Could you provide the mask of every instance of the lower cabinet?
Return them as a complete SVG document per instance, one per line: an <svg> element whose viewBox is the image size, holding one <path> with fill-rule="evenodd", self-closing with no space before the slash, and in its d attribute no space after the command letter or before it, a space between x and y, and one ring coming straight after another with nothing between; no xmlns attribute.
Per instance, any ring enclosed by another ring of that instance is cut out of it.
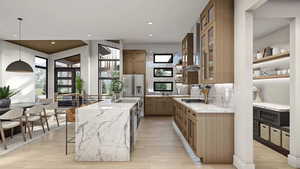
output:
<svg viewBox="0 0 300 169"><path fill-rule="evenodd" d="M155 97L147 97L146 95L145 100L145 116L150 115L163 115L172 116L173 114L174 109L173 108L173 102L172 97L163 96L161 97L153 96Z"/></svg>
<svg viewBox="0 0 300 169"><path fill-rule="evenodd" d="M287 124L286 122L286 118L289 117L288 112L284 112L287 114L275 112L272 110L267 110L260 108L258 108L254 107L253 116L253 135L255 140L276 151L286 156L289 154L289 139L290 135L288 131L289 131L289 127L287 126L283 126L280 124Z"/></svg>
<svg viewBox="0 0 300 169"><path fill-rule="evenodd" d="M191 147L196 155L200 158L203 163L233 163L234 143L234 114L228 113L196 113L187 107L178 102L174 102L174 120L176 124Z"/></svg>

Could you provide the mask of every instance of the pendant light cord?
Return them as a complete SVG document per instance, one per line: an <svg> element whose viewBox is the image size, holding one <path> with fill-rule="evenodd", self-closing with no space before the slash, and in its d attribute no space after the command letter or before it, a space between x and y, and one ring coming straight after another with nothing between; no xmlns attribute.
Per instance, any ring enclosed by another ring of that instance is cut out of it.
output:
<svg viewBox="0 0 300 169"><path fill-rule="evenodd" d="M21 23L23 19L21 18L17 18L19 22L19 41L21 41ZM21 60L21 45L19 45L19 60Z"/></svg>

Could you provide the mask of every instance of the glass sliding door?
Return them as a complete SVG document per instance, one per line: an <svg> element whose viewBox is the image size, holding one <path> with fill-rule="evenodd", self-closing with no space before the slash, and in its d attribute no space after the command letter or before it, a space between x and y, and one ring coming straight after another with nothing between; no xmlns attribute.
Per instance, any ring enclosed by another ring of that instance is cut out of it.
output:
<svg viewBox="0 0 300 169"><path fill-rule="evenodd" d="M48 60L45 58L40 57L36 56L35 59L35 94L36 100L40 99L44 99L47 98L48 94L48 89L47 91L48 85Z"/></svg>

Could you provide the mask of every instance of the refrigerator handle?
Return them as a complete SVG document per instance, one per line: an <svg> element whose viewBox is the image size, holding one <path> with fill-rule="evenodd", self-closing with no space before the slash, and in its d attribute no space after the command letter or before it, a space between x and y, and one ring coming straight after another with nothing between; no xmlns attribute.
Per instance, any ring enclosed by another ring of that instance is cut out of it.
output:
<svg viewBox="0 0 300 169"><path fill-rule="evenodd" d="M133 74L132 81L132 96L135 96L135 76Z"/></svg>

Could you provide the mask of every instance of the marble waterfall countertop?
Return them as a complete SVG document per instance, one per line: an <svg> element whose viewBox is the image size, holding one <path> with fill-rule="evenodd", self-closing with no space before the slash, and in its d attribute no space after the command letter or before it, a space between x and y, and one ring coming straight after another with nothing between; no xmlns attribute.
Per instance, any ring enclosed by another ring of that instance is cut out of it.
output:
<svg viewBox="0 0 300 169"><path fill-rule="evenodd" d="M75 144L75 159L78 161L130 161L130 111L133 106L139 101L139 98L134 98L122 98L120 103L111 103L110 101L106 100L99 102L83 107L77 109L76 114Z"/></svg>
<svg viewBox="0 0 300 169"><path fill-rule="evenodd" d="M231 108L226 108L219 106L211 104L197 103L188 103L181 100L187 98L172 98L177 102L182 104L196 113L234 113L234 110Z"/></svg>

